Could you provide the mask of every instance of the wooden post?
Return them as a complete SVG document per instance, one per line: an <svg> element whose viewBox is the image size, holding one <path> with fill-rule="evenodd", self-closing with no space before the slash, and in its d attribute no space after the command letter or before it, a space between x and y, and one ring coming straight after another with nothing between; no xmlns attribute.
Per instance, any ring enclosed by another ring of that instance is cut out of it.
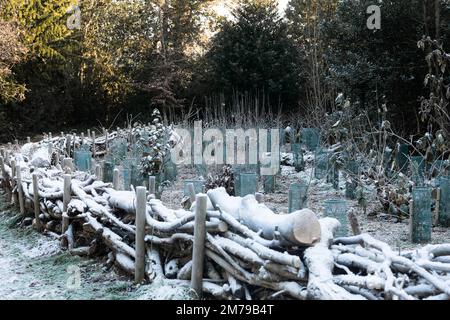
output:
<svg viewBox="0 0 450 320"><path fill-rule="evenodd" d="M31 138L29 136L25 139L27 139L27 143L31 143Z"/></svg>
<svg viewBox="0 0 450 320"><path fill-rule="evenodd" d="M105 138L105 149L107 152L108 148L108 132L105 128L104 130Z"/></svg>
<svg viewBox="0 0 450 320"><path fill-rule="evenodd" d="M68 205L71 199L71 175L69 174L64 174L63 196L63 205L62 226L62 235L66 231L69 225L69 218L67 214Z"/></svg>
<svg viewBox="0 0 450 320"><path fill-rule="evenodd" d="M91 138L91 133L90 129L87 129L87 137L90 138Z"/></svg>
<svg viewBox="0 0 450 320"><path fill-rule="evenodd" d="M60 163L60 153L58 149L55 153L55 165L61 164Z"/></svg>
<svg viewBox="0 0 450 320"><path fill-rule="evenodd" d="M0 166L1 172L4 182L4 186L6 190L7 194L7 201L10 202L12 198L12 193L10 187L10 185L7 172L6 171L5 164L3 156L0 156Z"/></svg>
<svg viewBox="0 0 450 320"><path fill-rule="evenodd" d="M10 149L6 150L5 151L4 161L6 165L10 166L10 151L9 151Z"/></svg>
<svg viewBox="0 0 450 320"><path fill-rule="evenodd" d="M22 216L25 215L24 196L22 186L21 173L21 169L20 165L16 165L16 175L17 179L18 197L19 203L20 213Z"/></svg>
<svg viewBox="0 0 450 320"><path fill-rule="evenodd" d="M102 178L101 173L102 175L102 169L100 164L96 164L95 169L95 173L97 180L101 180Z"/></svg>
<svg viewBox="0 0 450 320"><path fill-rule="evenodd" d="M145 239L146 211L146 191L145 187L137 187L136 190L136 218L135 222L136 224L135 263L135 283L140 284L144 280L145 274Z"/></svg>
<svg viewBox="0 0 450 320"><path fill-rule="evenodd" d="M72 136L68 135L66 137L66 152L68 156L69 157L70 157L71 145L71 137Z"/></svg>
<svg viewBox="0 0 450 320"><path fill-rule="evenodd" d="M429 187L413 187L411 192L412 196L412 212L410 222L410 235L412 243L428 243L431 241L432 231L432 223L433 221L431 209L432 204L431 197L432 189Z"/></svg>
<svg viewBox="0 0 450 320"><path fill-rule="evenodd" d="M76 132L73 136L72 149L75 150L76 148L77 137Z"/></svg>
<svg viewBox="0 0 450 320"><path fill-rule="evenodd" d="M51 159L53 152L53 144L54 143L50 142L48 144L48 151L50 158Z"/></svg>
<svg viewBox="0 0 450 320"><path fill-rule="evenodd" d="M63 167L64 171L65 171L67 167L70 171L71 172L75 171L74 170L73 163L71 158L64 158L63 161Z"/></svg>
<svg viewBox="0 0 450 320"><path fill-rule="evenodd" d="M207 204L207 195L203 194L198 194L196 198L195 225L194 230L193 257L193 261L191 279L191 287L197 294L199 298L202 298L203 271L204 263L205 245L206 229L205 225Z"/></svg>
<svg viewBox="0 0 450 320"><path fill-rule="evenodd" d="M95 145L96 135L94 130L92 133L92 139L93 141L92 146L92 150L93 158L97 157L96 156L96 143Z"/></svg>
<svg viewBox="0 0 450 320"><path fill-rule="evenodd" d="M255 197L258 203L263 203L264 201L264 195L261 193L257 193L256 192Z"/></svg>
<svg viewBox="0 0 450 320"><path fill-rule="evenodd" d="M439 188L436 189L436 194L435 209L433 219L433 225L438 225L439 215L440 207L441 193L441 189Z"/></svg>
<svg viewBox="0 0 450 320"><path fill-rule="evenodd" d="M113 171L113 186L114 190L118 191L119 189L119 169L115 168Z"/></svg>
<svg viewBox="0 0 450 320"><path fill-rule="evenodd" d="M13 160L11 160L11 174L12 180L11 180L13 185L12 186L13 190L15 185L17 182L17 178L15 181L14 178L16 175L16 162L13 158ZM18 203L18 195L17 190L16 192L12 192L12 204L13 202L16 206Z"/></svg>
<svg viewBox="0 0 450 320"><path fill-rule="evenodd" d="M149 176L149 194L151 195L155 195L156 197L156 177L154 176Z"/></svg>
<svg viewBox="0 0 450 320"><path fill-rule="evenodd" d="M52 140L52 132L49 132L49 139Z"/></svg>
<svg viewBox="0 0 450 320"><path fill-rule="evenodd" d="M43 230L42 229L42 225L39 217L40 213L39 193L38 184L38 177L37 173L33 173L32 175L33 191L34 205L35 221L36 229L39 231Z"/></svg>
<svg viewBox="0 0 450 320"><path fill-rule="evenodd" d="M84 143L84 132L81 132L81 145L85 144Z"/></svg>
<svg viewBox="0 0 450 320"><path fill-rule="evenodd" d="M191 204L192 204L196 201L196 197L195 188L193 183L188 183L187 186L189 194L189 196Z"/></svg>
<svg viewBox="0 0 450 320"><path fill-rule="evenodd" d="M19 142L18 139L15 139L14 142L15 146L19 146Z"/></svg>

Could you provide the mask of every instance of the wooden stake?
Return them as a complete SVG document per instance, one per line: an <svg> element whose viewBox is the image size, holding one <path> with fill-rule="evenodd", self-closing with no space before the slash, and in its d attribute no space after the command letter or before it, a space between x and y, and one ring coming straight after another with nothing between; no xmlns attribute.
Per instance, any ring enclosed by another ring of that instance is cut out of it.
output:
<svg viewBox="0 0 450 320"><path fill-rule="evenodd" d="M119 169L115 168L113 171L113 186L114 190L119 190Z"/></svg>
<svg viewBox="0 0 450 320"><path fill-rule="evenodd" d="M51 160L51 157L53 153L53 144L54 143L50 142L48 144L48 152Z"/></svg>
<svg viewBox="0 0 450 320"><path fill-rule="evenodd" d="M92 139L93 141L92 146L92 150L93 158L97 157L96 156L96 143L95 145L96 135L94 130L92 133Z"/></svg>
<svg viewBox="0 0 450 320"><path fill-rule="evenodd" d="M14 178L16 175L16 162L13 158L13 160L11 160L11 169L12 175L11 173L12 179L12 188L14 189L15 184L17 183L17 178L15 181ZM16 206L18 203L18 195L17 190L16 192L12 192L12 204L13 202Z"/></svg>
<svg viewBox="0 0 450 320"><path fill-rule="evenodd" d="M193 263L191 279L191 287L197 294L200 300L202 298L203 274L205 247L206 228L205 221L206 217L207 201L207 195L203 194L198 194L196 198L195 225L194 230L193 257Z"/></svg>
<svg viewBox="0 0 450 320"><path fill-rule="evenodd" d="M60 163L60 153L58 149L55 153L55 165L61 164Z"/></svg>
<svg viewBox="0 0 450 320"><path fill-rule="evenodd" d="M105 128L104 130L105 138L105 148L107 152L108 149L108 132Z"/></svg>
<svg viewBox="0 0 450 320"><path fill-rule="evenodd" d="M102 178L102 169L100 164L96 164L95 168L95 172L97 179L97 180L101 180Z"/></svg>
<svg viewBox="0 0 450 320"><path fill-rule="evenodd" d="M16 173L17 181L18 197L19 203L20 213L22 216L25 215L24 196L22 186L21 173L21 169L20 165L16 165Z"/></svg>
<svg viewBox="0 0 450 320"><path fill-rule="evenodd" d="M66 152L68 156L69 157L70 157L71 145L71 137L72 136L68 135L66 137Z"/></svg>
<svg viewBox="0 0 450 320"><path fill-rule="evenodd" d="M31 143L31 138L29 137L25 138L27 139L27 143Z"/></svg>
<svg viewBox="0 0 450 320"><path fill-rule="evenodd" d="M33 173L32 175L33 191L34 205L35 221L36 229L41 232L42 228L41 222L39 217L40 213L39 193L38 184L38 177L37 173Z"/></svg>
<svg viewBox="0 0 450 320"><path fill-rule="evenodd" d="M149 194L152 195L156 195L156 177L154 176L149 176Z"/></svg>
<svg viewBox="0 0 450 320"><path fill-rule="evenodd" d="M189 194L191 204L192 204L196 201L196 197L195 188L193 183L188 183L187 186Z"/></svg>
<svg viewBox="0 0 450 320"><path fill-rule="evenodd" d="M7 196L7 201L10 202L12 198L12 194L11 190L8 175L5 166L5 162L3 156L0 156L0 166L1 172L4 182L3 181L5 190L6 188Z"/></svg>
<svg viewBox="0 0 450 320"><path fill-rule="evenodd" d="M135 263L135 283L140 284L144 280L145 272L145 239L146 209L146 191L145 187L137 187L136 190L136 218L135 222L136 224Z"/></svg>
<svg viewBox="0 0 450 320"><path fill-rule="evenodd" d="M64 158L63 163L63 168L65 172L67 167L72 173L74 170L74 168L73 163L71 158Z"/></svg>
<svg viewBox="0 0 450 320"><path fill-rule="evenodd" d="M67 229L69 224L69 220L67 214L68 205L71 199L71 175L69 174L64 174L63 196L63 206L62 227L62 234L64 234Z"/></svg>
<svg viewBox="0 0 450 320"><path fill-rule="evenodd" d="M438 225L439 215L440 208L441 190L442 189L438 188L436 190L436 196L435 209L433 219L433 225Z"/></svg>

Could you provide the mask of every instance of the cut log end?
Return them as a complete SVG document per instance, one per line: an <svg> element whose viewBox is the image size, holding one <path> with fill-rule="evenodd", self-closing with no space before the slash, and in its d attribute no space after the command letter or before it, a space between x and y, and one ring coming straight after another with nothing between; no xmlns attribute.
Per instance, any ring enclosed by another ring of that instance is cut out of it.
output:
<svg viewBox="0 0 450 320"><path fill-rule="evenodd" d="M321 230L318 218L317 217L314 212L308 209L304 209L293 213L291 213L297 215L294 220L293 233L295 239L299 244L308 246L316 243L320 241L321 235Z"/></svg>

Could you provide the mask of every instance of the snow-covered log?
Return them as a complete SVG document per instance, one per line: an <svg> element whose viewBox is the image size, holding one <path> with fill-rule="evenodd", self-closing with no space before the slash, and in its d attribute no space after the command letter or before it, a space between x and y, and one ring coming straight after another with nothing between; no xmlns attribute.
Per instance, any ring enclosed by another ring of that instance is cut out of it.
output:
<svg viewBox="0 0 450 320"><path fill-rule="evenodd" d="M276 214L263 204L258 203L253 195L248 195L243 198L237 197L233 197L227 194L225 188L217 188L219 189L209 190L208 194L214 206L230 214L253 231L261 233L261 236L266 239L277 239L295 245L300 245L309 246L320 240L320 226L316 215L309 209L300 210L287 215Z"/></svg>
<svg viewBox="0 0 450 320"><path fill-rule="evenodd" d="M336 219L328 218L324 218L320 220L321 232L322 237L319 243L310 248L306 249L304 255L306 264L308 268L309 272L308 287L307 285L308 298L316 300L355 300L364 299L364 297L360 295L350 293L346 290L333 282L333 276L332 272L334 267L334 256L329 248L332 243L334 237L334 233L340 225Z"/></svg>

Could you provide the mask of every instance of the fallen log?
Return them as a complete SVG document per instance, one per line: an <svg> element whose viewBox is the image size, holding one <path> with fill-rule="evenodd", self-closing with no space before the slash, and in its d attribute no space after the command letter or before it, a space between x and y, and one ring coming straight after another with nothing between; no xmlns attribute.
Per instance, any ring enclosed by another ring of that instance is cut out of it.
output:
<svg viewBox="0 0 450 320"><path fill-rule="evenodd" d="M328 218L324 218L320 220L322 238L319 243L312 247L305 250L304 256L309 272L309 276L307 288L307 294L309 299L318 300L353 300L366 299L362 296L357 294L352 294L340 286L334 283L332 273L334 266L334 257L329 247L333 241L334 233L340 225L336 219Z"/></svg>
<svg viewBox="0 0 450 320"><path fill-rule="evenodd" d="M208 190L208 194L214 207L219 207L241 222L253 231L261 233L262 237L266 239L278 239L289 244L309 246L320 240L320 226L316 216L311 210L306 209L283 215L274 213L263 204L258 203L253 195L248 195L243 198L229 196L223 187L212 190Z"/></svg>

